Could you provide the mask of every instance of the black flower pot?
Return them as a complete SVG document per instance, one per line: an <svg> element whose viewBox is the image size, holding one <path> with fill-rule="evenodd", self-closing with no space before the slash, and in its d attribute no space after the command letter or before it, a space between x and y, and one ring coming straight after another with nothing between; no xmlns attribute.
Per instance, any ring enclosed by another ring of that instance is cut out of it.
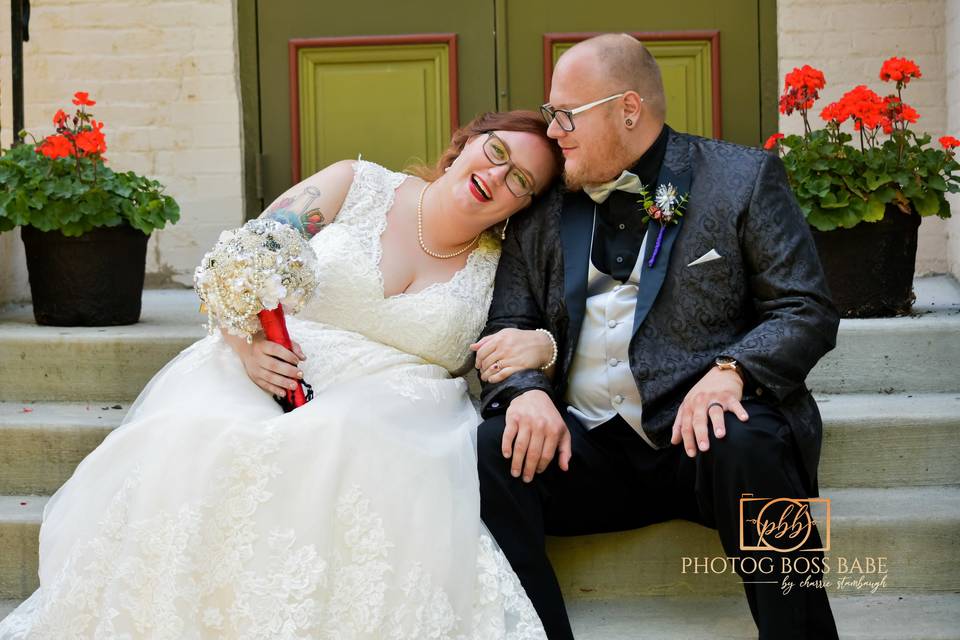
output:
<svg viewBox="0 0 960 640"><path fill-rule="evenodd" d="M146 249L149 236L127 225L94 229L78 237L68 237L57 231L44 232L28 226L21 228L21 236L24 243L35 319L38 324L58 326L105 326L134 324L139 320L144 279Z"/></svg>
<svg viewBox="0 0 960 640"><path fill-rule="evenodd" d="M849 318L889 317L909 314L915 298L912 290L917 248L918 230L921 219L917 213L905 214L893 205L887 207L883 220L875 223L862 222L851 229L837 229L825 232L812 229L815 241L834 301L842 317Z"/></svg>

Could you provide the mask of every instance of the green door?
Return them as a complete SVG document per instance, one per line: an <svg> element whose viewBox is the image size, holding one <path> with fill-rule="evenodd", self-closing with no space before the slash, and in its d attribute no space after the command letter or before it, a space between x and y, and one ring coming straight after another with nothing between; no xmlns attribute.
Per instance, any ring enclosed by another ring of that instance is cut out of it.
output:
<svg viewBox="0 0 960 640"><path fill-rule="evenodd" d="M457 125L488 109L536 108L547 96L553 61L570 45L594 33L620 31L631 32L648 46L661 64L668 97L668 124L679 130L755 145L776 128L775 6L773 0L673 0L669 2L610 0L478 0L469 3L451 0L351 0L341 3L294 0L240 0L239 8L248 210L251 217L294 182L339 159L361 156L399 170L415 161L434 162Z"/></svg>

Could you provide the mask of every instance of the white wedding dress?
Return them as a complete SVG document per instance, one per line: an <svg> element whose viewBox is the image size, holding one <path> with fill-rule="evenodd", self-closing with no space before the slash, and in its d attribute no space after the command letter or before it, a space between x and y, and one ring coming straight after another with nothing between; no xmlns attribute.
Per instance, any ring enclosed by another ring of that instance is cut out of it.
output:
<svg viewBox="0 0 960 640"><path fill-rule="evenodd" d="M0 638L101 639L433 639L545 639L541 623L504 556L480 521L474 431L480 419L463 380L450 374L468 365L471 344L485 323L499 251L497 241L486 236L453 279L414 293L384 298L380 238L396 189L406 176L358 160L352 185L337 219L311 241L318 257L319 290L298 317L289 319L290 332L309 357L301 366L316 395L307 405L288 414L248 379L239 359L219 336L205 338L182 352L147 385L124 421L80 466L46 506L40 537L40 588L0 624Z"/></svg>

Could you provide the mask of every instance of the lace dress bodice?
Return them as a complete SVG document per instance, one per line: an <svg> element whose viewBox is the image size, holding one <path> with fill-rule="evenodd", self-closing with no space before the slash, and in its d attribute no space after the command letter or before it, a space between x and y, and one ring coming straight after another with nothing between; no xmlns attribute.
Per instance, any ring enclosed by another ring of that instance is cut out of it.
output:
<svg viewBox="0 0 960 640"><path fill-rule="evenodd" d="M448 281L435 283L418 292L385 297L383 277L380 268L382 249L381 238L397 189L407 176L369 162L356 161L353 182L335 221L310 241L317 255L318 283L316 292L297 316L291 319L291 334L307 352L308 359L303 365L306 377L323 385L335 380L374 372L372 367L383 368L392 364L419 365L438 365L449 372L463 370L471 355L469 346L481 332L487 316L499 254L499 241L490 234L484 234L464 266Z"/></svg>

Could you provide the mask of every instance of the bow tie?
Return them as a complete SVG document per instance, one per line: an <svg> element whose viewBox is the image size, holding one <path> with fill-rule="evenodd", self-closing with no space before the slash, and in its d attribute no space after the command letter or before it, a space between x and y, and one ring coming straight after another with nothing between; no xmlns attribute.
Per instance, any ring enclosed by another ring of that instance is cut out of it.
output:
<svg viewBox="0 0 960 640"><path fill-rule="evenodd" d="M643 186L638 176L628 171L624 170L617 179L603 184L583 187L584 192L594 201L598 204L605 202L613 191L618 190L624 191L630 193L639 193Z"/></svg>

